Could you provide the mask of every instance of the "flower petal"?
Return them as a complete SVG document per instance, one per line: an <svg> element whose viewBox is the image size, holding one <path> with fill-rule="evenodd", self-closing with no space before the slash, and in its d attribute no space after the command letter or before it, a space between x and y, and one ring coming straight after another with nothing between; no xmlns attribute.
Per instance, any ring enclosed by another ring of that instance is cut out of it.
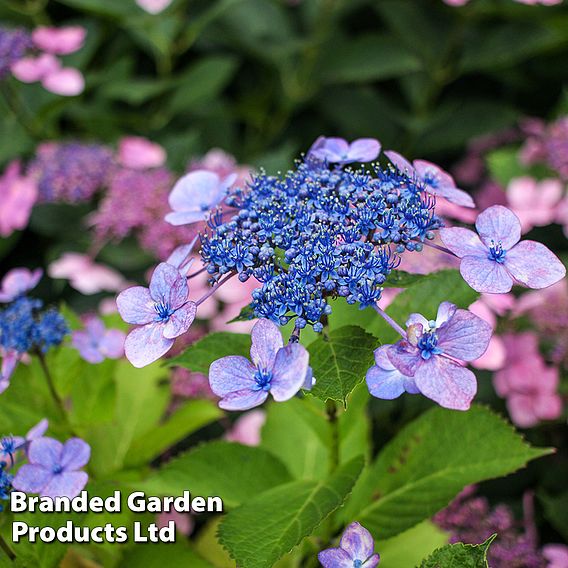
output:
<svg viewBox="0 0 568 568"><path fill-rule="evenodd" d="M476 291L484 293L506 293L510 291L514 282L503 265L487 258L470 256L465 256L460 263L460 272L465 281Z"/></svg>
<svg viewBox="0 0 568 568"><path fill-rule="evenodd" d="M379 565L380 559L380 555L377 553L372 556L362 564L362 568L374 568Z"/></svg>
<svg viewBox="0 0 568 568"><path fill-rule="evenodd" d="M41 496L55 497L60 496L65 496L71 499L78 496L88 482L88 475L84 472L63 472L62 474L54 475L47 485L40 492Z"/></svg>
<svg viewBox="0 0 568 568"><path fill-rule="evenodd" d="M348 155L351 160L363 163L370 162L376 160L381 150L381 145L378 140L371 138L361 138L352 142L349 147Z"/></svg>
<svg viewBox="0 0 568 568"><path fill-rule="evenodd" d="M174 211L197 211L202 212L216 205L222 197L222 193L220 190L220 178L216 173L205 170L198 170L189 173L180 178L174 186L169 196L169 204Z"/></svg>
<svg viewBox="0 0 568 568"><path fill-rule="evenodd" d="M308 154L322 161L337 162L347 158L349 149L349 145L346 140L336 137L320 137L315 141Z"/></svg>
<svg viewBox="0 0 568 568"><path fill-rule="evenodd" d="M14 489L28 493L39 493L49 482L53 476L53 474L50 469L47 469L39 465L28 464L24 464L18 471L12 483Z"/></svg>
<svg viewBox="0 0 568 568"><path fill-rule="evenodd" d="M179 226L183 225L190 224L204 220L206 216L206 212L199 210L192 211L188 210L186 211L177 211L168 213L164 218L166 222L170 224L175 226Z"/></svg>
<svg viewBox="0 0 568 568"><path fill-rule="evenodd" d="M357 522L352 522L345 530L342 535L340 542L340 547L347 552L352 559L359 559L363 561L373 555L374 551L374 541L372 536L369 531L362 526Z"/></svg>
<svg viewBox="0 0 568 568"><path fill-rule="evenodd" d="M116 302L119 313L121 317L126 323L142 325L155 321L157 315L154 307L156 303L152 300L148 288L140 286L135 286L122 291L117 297Z"/></svg>
<svg viewBox="0 0 568 568"><path fill-rule="evenodd" d="M28 458L30 463L40 465L49 469L53 468L60 465L62 453L63 453L63 444L55 439L44 437L31 442L28 452Z"/></svg>
<svg viewBox="0 0 568 568"><path fill-rule="evenodd" d="M229 393L219 401L219 407L226 410L235 411L242 411L250 409L260 405L265 401L268 396L268 392L261 389L259 390L252 390L247 388L241 390Z"/></svg>
<svg viewBox="0 0 568 568"><path fill-rule="evenodd" d="M252 344L250 352L251 358L254 364L258 367L267 370L271 370L274 365L277 352L284 346L281 332L278 326L269 320L265 319L259 319L252 329L251 334Z"/></svg>
<svg viewBox="0 0 568 568"><path fill-rule="evenodd" d="M394 367L403 374L409 377L413 377L415 375L417 368L421 365L422 359L417 349L407 341L402 340L393 345L389 345L386 351L389 360Z"/></svg>
<svg viewBox="0 0 568 568"><path fill-rule="evenodd" d="M213 362L210 367L209 372L209 381L211 389L216 395L222 397L232 392L239 391L243 389L251 389L255 384L254 376L256 369L252 363L244 357L240 356L227 356Z"/></svg>
<svg viewBox="0 0 568 568"><path fill-rule="evenodd" d="M125 341L125 354L129 361L136 367L141 368L157 360L170 350L174 343L174 339L165 338L163 335L164 324L152 323L132 330L128 335Z"/></svg>
<svg viewBox="0 0 568 568"><path fill-rule="evenodd" d="M501 205L495 205L488 208L478 215L475 225L478 233L483 243L488 247L494 242L501 242L503 249L507 251L513 247L521 239L521 224L518 218L511 210Z"/></svg>
<svg viewBox="0 0 568 568"><path fill-rule="evenodd" d="M434 356L419 367L415 375L416 384L422 394L446 408L460 410L468 410L477 390L477 385L475 376L472 371L459 365L452 360L439 356Z"/></svg>
<svg viewBox="0 0 568 568"><path fill-rule="evenodd" d="M122 331L115 329L110 329L105 334L99 345L100 352L104 357L112 359L118 359L124 355L124 345L126 336Z"/></svg>
<svg viewBox="0 0 568 568"><path fill-rule="evenodd" d="M164 327L163 332L164 337L173 339L187 332L195 318L197 307L195 303L190 301L188 302L173 313Z"/></svg>
<svg viewBox="0 0 568 568"><path fill-rule="evenodd" d="M375 350L375 358L376 364L367 371L366 376L366 380L369 391L371 395L377 398L388 400L396 399L406 391L405 385L407 381L413 381L413 379L402 374L394 367L388 358L387 352L388 346L385 345Z"/></svg>
<svg viewBox="0 0 568 568"><path fill-rule="evenodd" d="M468 310L458 309L452 317L441 326L437 332L438 338L438 344L445 354L464 361L471 361L476 359L485 353L492 335L493 330L491 325Z"/></svg>
<svg viewBox="0 0 568 568"><path fill-rule="evenodd" d="M301 388L304 383L309 367L309 352L301 345L297 343L295 344L290 344L279 350L274 361L273 374L270 391L275 401L279 402L291 399Z"/></svg>
<svg viewBox="0 0 568 568"><path fill-rule="evenodd" d="M408 327L412 325L421 325L423 329L426 329L430 326L428 325L429 321L422 314L416 313L412 313L406 321L405 325Z"/></svg>
<svg viewBox="0 0 568 568"><path fill-rule="evenodd" d="M451 318L453 317L456 312L457 308L455 305L450 302L444 301L439 305L436 318L436 328L440 327Z"/></svg>
<svg viewBox="0 0 568 568"><path fill-rule="evenodd" d="M487 256L489 253L488 249L481 241L476 233L471 230L459 227L453 227L451 228L444 228L440 229L440 236L443 243L448 249L460 258L467 256Z"/></svg>
<svg viewBox="0 0 568 568"><path fill-rule="evenodd" d="M353 560L346 551L341 548L329 548L318 553L318 560L324 568L353 568Z"/></svg>
<svg viewBox="0 0 568 568"><path fill-rule="evenodd" d="M30 441L41 438L47 430L49 424L48 420L44 418L28 431L26 435L26 441Z"/></svg>
<svg viewBox="0 0 568 568"><path fill-rule="evenodd" d="M167 263L161 262L156 268L152 276L149 288L150 295L155 302L159 302L166 303L170 308L175 309L183 305L187 300L189 294L189 290L186 278L181 274L177 268Z"/></svg>
<svg viewBox="0 0 568 568"><path fill-rule="evenodd" d="M79 469L85 466L89 462L91 451L90 445L88 444L80 438L70 438L64 445L61 460L61 466L67 471Z"/></svg>
<svg viewBox="0 0 568 568"><path fill-rule="evenodd" d="M506 253L504 265L515 280L530 288L539 289L548 287L561 280L566 274L566 269L562 263L547 247L540 243L535 241L525 240L516 245Z"/></svg>
<svg viewBox="0 0 568 568"><path fill-rule="evenodd" d="M399 153L391 150L383 152L389 160L400 172L405 174L410 177L416 176L416 171L410 162Z"/></svg>
<svg viewBox="0 0 568 568"><path fill-rule="evenodd" d="M83 76L79 70L72 68L61 68L46 75L41 82L44 88L50 92L64 96L75 96L80 94L84 90L85 84Z"/></svg>

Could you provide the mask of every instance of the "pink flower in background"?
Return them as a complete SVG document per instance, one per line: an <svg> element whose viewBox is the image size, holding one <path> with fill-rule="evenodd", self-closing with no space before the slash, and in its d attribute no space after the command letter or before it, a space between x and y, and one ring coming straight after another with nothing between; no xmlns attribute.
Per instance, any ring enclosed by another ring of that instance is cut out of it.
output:
<svg viewBox="0 0 568 568"><path fill-rule="evenodd" d="M544 226L553 223L557 215L557 207L563 195L564 189L563 185L558 179L546 179L539 182L533 178L526 176L512 179L506 190L506 194L510 208L517 216L521 223L523 234L536 226Z"/></svg>
<svg viewBox="0 0 568 568"><path fill-rule="evenodd" d="M154 15L159 13L164 10L171 4L172 0L136 0L137 5L144 10L149 13Z"/></svg>
<svg viewBox="0 0 568 568"><path fill-rule="evenodd" d="M45 89L55 94L58 94L64 96L74 96L78 95L83 91L85 86L84 79L80 71L73 68L61 68L49 74L42 79L42 84Z"/></svg>
<svg viewBox="0 0 568 568"><path fill-rule="evenodd" d="M559 174L562 179L568 179L568 116L563 116L551 124L547 125L539 119L531 119L524 122L523 129L528 135L526 142L520 152L520 159L524 164L546 163Z"/></svg>
<svg viewBox="0 0 568 568"><path fill-rule="evenodd" d="M568 546L561 544L548 544L543 547L542 551L543 557L548 561L547 568L568 568Z"/></svg>
<svg viewBox="0 0 568 568"><path fill-rule="evenodd" d="M48 75L57 71L60 69L60 61L53 55L48 53L44 53L37 56L28 56L21 59L12 65L11 70L13 75L19 80L26 83L31 83L40 81Z"/></svg>
<svg viewBox="0 0 568 568"><path fill-rule="evenodd" d="M457 7L462 6L467 4L470 0L443 0L447 5Z"/></svg>
<svg viewBox="0 0 568 568"><path fill-rule="evenodd" d="M531 331L518 334L505 334L503 339L506 350L506 359L504 367L495 373L493 381L495 389L498 395L507 400L507 406L511 419L517 426L525 428L535 426L542 420L553 420L559 418L562 413L562 401L557 392L559 377L558 369L546 365L539 351L538 344L538 336Z"/></svg>
<svg viewBox="0 0 568 568"><path fill-rule="evenodd" d="M32 31L32 39L35 45L41 50L45 52L57 55L66 55L78 51L83 46L86 36L86 29L81 26L71 26L58 28L41 26Z"/></svg>
<svg viewBox="0 0 568 568"><path fill-rule="evenodd" d="M119 359L124 353L124 344L126 336L123 332L117 329L106 329L103 321L96 317L86 317L84 323L84 330L77 330L72 333L72 344L79 352L82 358L86 361L93 364L102 363L106 358L113 359Z"/></svg>
<svg viewBox="0 0 568 568"><path fill-rule="evenodd" d="M565 197L560 203L556 209L556 220L559 224L563 225L564 233L568 239L568 197Z"/></svg>
<svg viewBox="0 0 568 568"><path fill-rule="evenodd" d="M34 180L30 177L22 176L20 164L18 161L13 161L7 167L5 171L0 178L0 236L5 237L9 236L13 231L24 229L27 225L32 209L38 197L38 189Z"/></svg>
<svg viewBox="0 0 568 568"><path fill-rule="evenodd" d="M140 137L131 136L122 138L119 143L118 152L118 160L124 167L141 170L159 167L164 165L166 161L166 153L163 147L144 138Z"/></svg>
<svg viewBox="0 0 568 568"><path fill-rule="evenodd" d="M16 268L9 271L2 280L0 288L0 303L4 303L11 302L19 296L24 294L35 287L43 275L42 269L36 269L32 271L26 268Z"/></svg>
<svg viewBox="0 0 568 568"><path fill-rule="evenodd" d="M253 410L244 414L236 420L231 430L226 434L225 438L229 441L235 442L249 446L258 446L261 441L261 430L266 421L266 413L261 410Z"/></svg>
<svg viewBox="0 0 568 568"><path fill-rule="evenodd" d="M48 273L50 277L55 278L68 279L71 286L83 294L88 295L97 293L103 291L120 291L128 284L121 274L107 266L95 263L88 255L70 252L64 254L57 260L52 262L48 268Z"/></svg>
<svg viewBox="0 0 568 568"><path fill-rule="evenodd" d="M160 513L157 516L157 524L159 528L167 527L170 521L173 521L175 525L176 531L185 536L189 536L193 532L195 524L193 518L190 513L182 513L172 510L173 511Z"/></svg>
<svg viewBox="0 0 568 568"><path fill-rule="evenodd" d="M200 373L193 373L186 369L180 367L175 369L172 374L172 393L176 396L192 399L208 399L215 400L216 398L211 390L207 376Z"/></svg>

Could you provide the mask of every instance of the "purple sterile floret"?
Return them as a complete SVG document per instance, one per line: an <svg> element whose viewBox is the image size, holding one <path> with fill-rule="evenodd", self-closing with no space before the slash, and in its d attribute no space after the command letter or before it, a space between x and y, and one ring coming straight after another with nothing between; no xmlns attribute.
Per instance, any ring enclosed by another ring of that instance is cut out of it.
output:
<svg viewBox="0 0 568 568"><path fill-rule="evenodd" d="M443 228L440 232L442 240L447 248L461 259L460 272L468 284L479 293L508 293L515 282L530 288L540 289L548 287L562 279L566 273L564 265L549 249L540 243L530 240L520 241L521 233L521 224L515 213L500 205L495 205L482 212L475 222L477 233L465 228Z"/></svg>
<svg viewBox="0 0 568 568"><path fill-rule="evenodd" d="M324 568L374 568L379 564L380 556L374 552L374 541L370 532L357 522L352 522L345 530L340 540L339 547L326 549L322 551L318 554L318 558L321 564Z"/></svg>
<svg viewBox="0 0 568 568"><path fill-rule="evenodd" d="M43 270L37 269L31 271L26 268L16 268L9 271L4 277L1 284L0 293L0 303L7 303L12 301L35 287L43 275Z"/></svg>
<svg viewBox="0 0 568 568"><path fill-rule="evenodd" d="M349 143L344 139L336 137L325 137L321 136L313 144L308 153L310 157L330 163L346 164L356 162L360 162L364 163L374 161L378 156L382 147L378 140L370 138L362 138Z"/></svg>
<svg viewBox="0 0 568 568"><path fill-rule="evenodd" d="M187 280L176 267L166 263L160 263L153 273L149 287L135 286L121 292L117 298L117 307L124 322L141 326L136 328L129 333L125 342L125 355L135 367L143 367L155 361L165 354L173 345L175 339L187 331L195 318L197 308L196 304L188 299L189 291Z"/></svg>
<svg viewBox="0 0 568 568"><path fill-rule="evenodd" d="M447 408L462 410L468 410L477 388L475 375L461 363L476 360L486 351L492 332L492 326L468 310L458 309L450 302L443 302L439 307L436 320L432 321L419 314L411 314L407 321L407 337L393 345L383 346L375 365L368 371L367 380L371 394L379 398L393 399L405 392L418 392ZM385 360L385 354L390 366Z"/></svg>
<svg viewBox="0 0 568 568"><path fill-rule="evenodd" d="M125 334L121 331L117 329L107 329L102 321L96 317L88 317L85 322L85 329L73 332L72 337L72 344L79 352L82 358L88 362L95 364L100 363L107 358L114 359L120 358L124 352Z"/></svg>
<svg viewBox="0 0 568 568"><path fill-rule="evenodd" d="M391 363L387 353L389 346L385 345L380 347L374 351L375 365L368 370L366 375L366 379L369 391L374 396L381 399L390 400L397 398L405 392L412 394L416 394L420 392L416 386L414 379L403 374Z"/></svg>
<svg viewBox="0 0 568 568"><path fill-rule="evenodd" d="M78 438L72 438L64 444L54 439L45 437L31 441L28 451L29 463L22 466L18 471L13 482L13 488L29 493L38 493L42 496L54 497L61 496L72 498L78 495L85 486L88 480L88 475L83 471L78 471L88 463L90 456L90 445Z"/></svg>
<svg viewBox="0 0 568 568"><path fill-rule="evenodd" d="M32 441L42 438L48 428L49 423L47 419L45 418L38 423L30 429L24 437L18 436L13 436L15 449L27 449Z"/></svg>
<svg viewBox="0 0 568 568"><path fill-rule="evenodd" d="M277 402L288 400L311 381L311 370L309 366L309 354L303 346L297 343L292 343L284 346L281 333L277 325L267 319L260 319L253 328L251 334L252 344L250 352L252 362L241 356L228 356L212 362L209 372L209 380L212 391L221 398L218 406L227 410L246 410L261 404L267 399L269 392Z"/></svg>
<svg viewBox="0 0 568 568"><path fill-rule="evenodd" d="M229 189L237 179L237 174L231 174L224 178L213 172L205 170L198 170L186 174L176 183L169 196L169 204L173 211L165 216L165 220L172 225L184 225L204 220L208 211L218 205L227 194Z"/></svg>
<svg viewBox="0 0 568 568"><path fill-rule="evenodd" d="M411 164L408 160L398 153L394 151L386 151L385 154L394 166L400 171L411 177L415 177L424 184L426 191L434 195L442 197L455 204L466 207L475 207L475 203L468 193L458 188L452 176L435 164L424 160L416 160Z"/></svg>

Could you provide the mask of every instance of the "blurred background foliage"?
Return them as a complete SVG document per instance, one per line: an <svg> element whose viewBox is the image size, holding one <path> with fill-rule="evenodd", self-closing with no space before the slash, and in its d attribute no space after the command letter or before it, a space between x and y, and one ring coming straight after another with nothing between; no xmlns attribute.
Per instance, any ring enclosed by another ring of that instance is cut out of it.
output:
<svg viewBox="0 0 568 568"><path fill-rule="evenodd" d="M458 10L438 0L306 0L292 3L285 0L175 0L161 15L148 15L131 0L6 0L0 3L0 19L9 25L80 24L88 28L86 47L64 59L84 71L87 90L79 97L58 97L33 84L19 90L4 84L5 98L0 104L3 136L0 145L0 163L32 151L39 140L61 137L113 142L126 133L146 136L167 148L170 166L181 171L189 157L219 146L236 156L239 161L272 169L284 168L320 134L379 137L385 148L395 148L414 157L432 158L444 165L459 155L472 137L507 128L526 115L551 115L561 110L568 65L568 6L526 6L509 0L477 0Z"/></svg>

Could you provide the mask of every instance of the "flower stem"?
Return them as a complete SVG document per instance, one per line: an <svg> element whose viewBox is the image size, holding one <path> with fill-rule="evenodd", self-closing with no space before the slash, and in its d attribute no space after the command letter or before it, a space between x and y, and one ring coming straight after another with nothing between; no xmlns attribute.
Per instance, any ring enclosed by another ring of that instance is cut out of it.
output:
<svg viewBox="0 0 568 568"><path fill-rule="evenodd" d="M379 304L374 304L373 307L378 314L398 333L405 339L408 337L404 329L397 323L383 310L377 305Z"/></svg>
<svg viewBox="0 0 568 568"><path fill-rule="evenodd" d="M16 555L10 547L2 535L0 535L0 547L13 563L16 559Z"/></svg>
<svg viewBox="0 0 568 568"><path fill-rule="evenodd" d="M201 305L205 301L212 295L224 284L237 273L233 272L222 279L214 286L203 296L195 302L197 306Z"/></svg>
<svg viewBox="0 0 568 568"><path fill-rule="evenodd" d="M440 251L452 255L450 256L458 257L454 253L447 248L434 243L429 242L425 240L422 244L423 244L432 248L434 248Z"/></svg>
<svg viewBox="0 0 568 568"><path fill-rule="evenodd" d="M339 466L340 458L340 444L339 425L337 413L337 407L336 402L332 400L328 400L326 403L326 412L331 431L330 453L329 462L329 471L331 475Z"/></svg>

